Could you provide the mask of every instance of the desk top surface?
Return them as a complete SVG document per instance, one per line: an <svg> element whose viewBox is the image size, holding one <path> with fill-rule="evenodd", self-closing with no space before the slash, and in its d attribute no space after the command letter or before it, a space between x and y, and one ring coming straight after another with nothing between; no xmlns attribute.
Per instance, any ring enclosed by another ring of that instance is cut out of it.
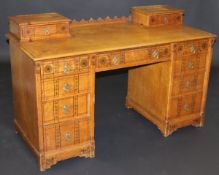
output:
<svg viewBox="0 0 219 175"><path fill-rule="evenodd" d="M72 36L68 38L57 39L53 39L30 42L25 42L21 43L21 47L23 51L29 55L35 61L53 58L86 54L93 53L123 49L134 48L145 46L150 46L160 44L190 40L213 37L216 37L213 34L196 29L186 26L170 26L151 28L147 28L137 24L134 24L130 22L124 23L119 23L96 25L90 26L72 27L71 32Z"/></svg>

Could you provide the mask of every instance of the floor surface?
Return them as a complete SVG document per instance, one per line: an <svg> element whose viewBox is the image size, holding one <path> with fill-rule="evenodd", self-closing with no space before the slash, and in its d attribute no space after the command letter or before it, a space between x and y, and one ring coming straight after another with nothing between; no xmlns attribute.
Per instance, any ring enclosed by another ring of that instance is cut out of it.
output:
<svg viewBox="0 0 219 175"><path fill-rule="evenodd" d="M96 122L95 127L96 153L96 158L91 159L81 158L72 158L59 163L47 171L42 173L40 172L35 158L29 149L19 136L15 134L13 123L13 112L11 88L11 79L10 66L9 62L5 61L0 63L0 175L33 175L37 174L66 175L144 175L215 175L219 174L219 77L219 66L212 66L206 112L206 125L202 128L189 127L179 130L169 137L165 139L158 129L151 123L136 112L125 108L125 99L127 88L127 70L109 72L97 74L96 89L96 113L95 118Z"/></svg>

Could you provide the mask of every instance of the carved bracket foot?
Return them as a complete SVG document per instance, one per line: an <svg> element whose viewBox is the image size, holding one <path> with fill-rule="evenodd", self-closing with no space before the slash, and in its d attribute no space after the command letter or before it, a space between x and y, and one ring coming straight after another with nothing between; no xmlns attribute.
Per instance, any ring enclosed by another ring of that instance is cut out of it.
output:
<svg viewBox="0 0 219 175"><path fill-rule="evenodd" d="M88 147L81 150L81 154L80 157L90 158L94 158L95 156L95 145L92 145Z"/></svg>
<svg viewBox="0 0 219 175"><path fill-rule="evenodd" d="M42 156L42 158L41 156L39 161L40 171L44 171L50 168L51 168L51 166L56 164L57 162L56 158L54 157L47 159Z"/></svg>
<svg viewBox="0 0 219 175"><path fill-rule="evenodd" d="M195 120L193 124L192 125L192 126L197 127L203 127L204 125L204 121L203 116L202 118Z"/></svg>

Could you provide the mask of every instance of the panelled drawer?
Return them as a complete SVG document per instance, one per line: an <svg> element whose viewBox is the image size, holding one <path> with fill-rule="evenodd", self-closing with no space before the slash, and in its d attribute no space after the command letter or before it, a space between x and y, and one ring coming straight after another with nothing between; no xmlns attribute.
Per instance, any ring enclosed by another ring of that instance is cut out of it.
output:
<svg viewBox="0 0 219 175"><path fill-rule="evenodd" d="M86 119L81 119L75 120L71 122L59 123L60 124L49 125L44 127L44 147L45 151L49 151L76 145L78 144L82 144L87 142L91 139L90 136L90 128L91 122L90 120L85 118Z"/></svg>
<svg viewBox="0 0 219 175"><path fill-rule="evenodd" d="M183 20L182 14L176 13L174 14L169 14L155 15L151 15L149 18L149 26L156 26L171 25L175 25L182 24L182 18Z"/></svg>
<svg viewBox="0 0 219 175"><path fill-rule="evenodd" d="M89 88L89 83L90 85L89 78L89 73L85 73L81 74L76 74L72 76L56 77L58 78L51 79L47 79L43 80L42 87L42 92L43 100L47 100L59 97L63 97L72 95L73 94L88 92Z"/></svg>
<svg viewBox="0 0 219 175"><path fill-rule="evenodd" d="M117 67L120 66L124 64L124 56L123 52L119 51L121 52L110 53L106 53L98 54L96 57L96 67L97 71L99 69L105 69L113 67Z"/></svg>
<svg viewBox="0 0 219 175"><path fill-rule="evenodd" d="M75 73L89 72L89 67L90 65L88 56L81 56L79 57L69 57L61 59L57 61L47 61L42 63L41 68L41 72L42 78L46 79L47 78L51 78L59 76L67 75Z"/></svg>
<svg viewBox="0 0 219 175"><path fill-rule="evenodd" d="M181 59L181 56L189 55L193 55L201 53L206 52L208 51L208 47L209 43L207 39L201 39L203 40L198 40L183 42L176 43L174 46L174 50L176 57L176 58Z"/></svg>
<svg viewBox="0 0 219 175"><path fill-rule="evenodd" d="M199 69L203 69L205 68L206 60L206 53L198 53L200 54L191 55L187 55L179 57L178 56L174 62L174 75L180 74L183 73L192 73L198 70Z"/></svg>
<svg viewBox="0 0 219 175"><path fill-rule="evenodd" d="M44 124L48 124L51 123L64 121L69 119L73 119L77 117L84 116L89 116L89 111L90 95L88 94L80 94L82 95L78 95L71 97L65 98L49 101L47 101L43 102L43 118Z"/></svg>
<svg viewBox="0 0 219 175"><path fill-rule="evenodd" d="M162 59L170 59L170 45L163 45L161 46L149 47L137 49L133 49L131 50L125 51L125 63L131 63L141 61L158 61Z"/></svg>
<svg viewBox="0 0 219 175"><path fill-rule="evenodd" d="M203 88L204 75L205 71L201 71L191 74L182 74L178 76L175 77L173 81L172 94L172 96L176 96L182 94L191 92L195 91L200 90Z"/></svg>
<svg viewBox="0 0 219 175"><path fill-rule="evenodd" d="M9 17L9 29L12 34L22 41L33 41L37 40L46 39L65 37L69 37L70 35L70 24L71 20L59 14L55 13L44 13L42 14L20 15Z"/></svg>
<svg viewBox="0 0 219 175"><path fill-rule="evenodd" d="M30 40L34 41L35 40L39 40L49 38L55 38L67 36L70 36L69 31L69 23L57 23L59 24L54 24L38 25L34 25L22 26L21 29L21 36L22 40L28 41Z"/></svg>
<svg viewBox="0 0 219 175"><path fill-rule="evenodd" d="M170 105L169 117L172 118L180 117L186 115L190 115L195 113L199 113L201 108L202 94L201 90L200 92L188 95L181 96L173 98L171 98Z"/></svg>

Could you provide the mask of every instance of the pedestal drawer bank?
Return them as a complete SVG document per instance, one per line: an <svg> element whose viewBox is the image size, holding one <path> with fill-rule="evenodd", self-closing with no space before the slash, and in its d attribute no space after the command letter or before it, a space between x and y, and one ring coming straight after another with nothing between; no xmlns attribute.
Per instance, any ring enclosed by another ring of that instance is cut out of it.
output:
<svg viewBox="0 0 219 175"><path fill-rule="evenodd" d="M95 157L94 125L95 89L95 76L96 72L112 70L123 68L130 68L128 72L128 90L125 104L128 108L132 108L157 126L166 138L179 128L191 125L198 127L203 126L210 68L212 57L212 50L216 35L184 25L183 20L183 10L177 9L163 5L155 5L153 6L141 6L131 8L131 16L127 17L102 18L77 21L69 19L57 13L52 13L21 15L9 17L9 30L8 37L10 46L15 122L16 129L24 139L38 158L41 172L47 169L59 161L77 156L88 157Z"/></svg>

